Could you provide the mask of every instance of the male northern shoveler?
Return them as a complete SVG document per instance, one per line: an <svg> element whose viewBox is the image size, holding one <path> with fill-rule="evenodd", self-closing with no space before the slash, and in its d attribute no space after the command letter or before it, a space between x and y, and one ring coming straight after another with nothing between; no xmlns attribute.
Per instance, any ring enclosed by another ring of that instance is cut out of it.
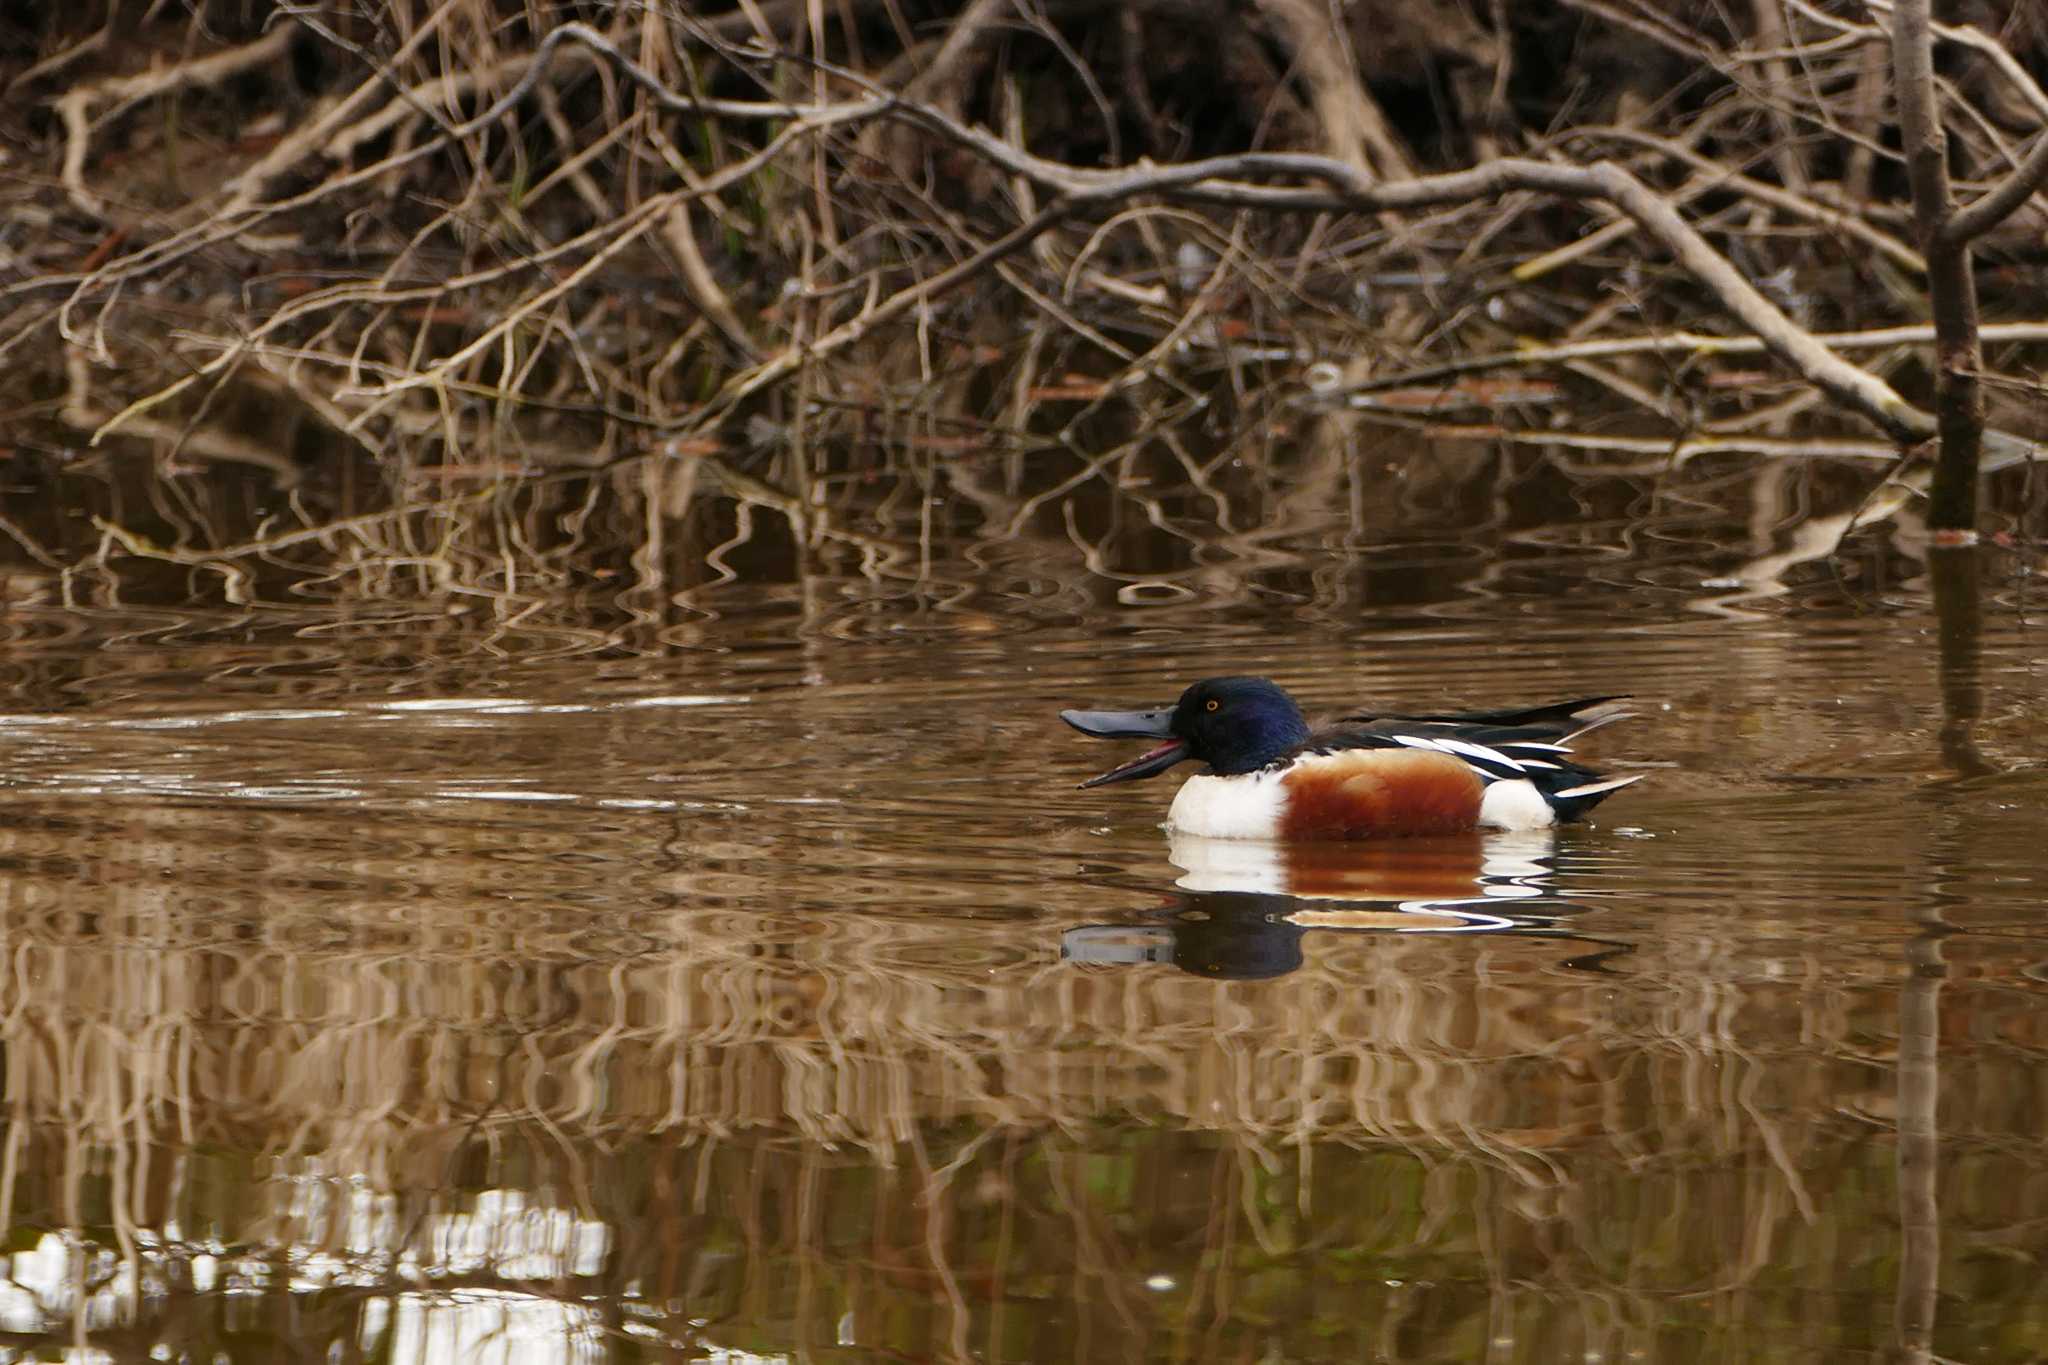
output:
<svg viewBox="0 0 2048 1365"><path fill-rule="evenodd" d="M1570 760L1570 741L1627 715L1610 695L1514 711L1411 716L1360 713L1341 716L1329 727L1312 731L1294 700L1276 684L1258 677L1221 677L1193 684L1170 711L1061 711L1063 721L1090 737L1164 740L1142 756L1081 784L1085 788L1153 776L1188 758L1209 765L1182 785L1170 809L1168 828L1215 839L1331 839L1456 833L1480 828L1535 829L1581 818L1602 799L1641 776L1609 778Z"/></svg>

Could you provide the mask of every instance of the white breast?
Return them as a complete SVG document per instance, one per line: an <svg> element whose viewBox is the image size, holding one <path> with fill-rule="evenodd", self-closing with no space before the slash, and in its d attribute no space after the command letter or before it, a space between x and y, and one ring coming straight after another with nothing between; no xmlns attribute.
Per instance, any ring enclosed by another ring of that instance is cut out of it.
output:
<svg viewBox="0 0 2048 1365"><path fill-rule="evenodd" d="M1279 772L1258 772L1227 777L1201 774L1188 778L1178 791L1170 809L1167 826L1172 831L1218 839L1273 839L1278 836L1285 795Z"/></svg>

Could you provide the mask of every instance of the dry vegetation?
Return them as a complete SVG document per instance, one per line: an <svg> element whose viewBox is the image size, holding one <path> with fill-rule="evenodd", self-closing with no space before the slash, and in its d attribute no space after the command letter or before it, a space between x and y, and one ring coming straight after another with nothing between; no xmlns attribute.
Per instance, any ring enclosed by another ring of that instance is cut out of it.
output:
<svg viewBox="0 0 2048 1365"><path fill-rule="evenodd" d="M8 601L88 610L200 595L268 612L164 623L170 685L96 638L83 612L20 612L7 634L18 692L177 708L195 676L330 666L322 639L373 637L347 657L396 670L434 659L454 606L566 651L694 646L727 585L788 586L776 634L844 638L910 583L969 634L981 592L1070 620L1106 603L1205 609L1270 589L1335 613L1368 596L1355 561L1310 563L1289 540L1340 522L1351 546L1467 498L1505 527L1528 468L1659 482L1711 461L1753 477L1710 534L1748 545L1745 594L1879 518L1961 532L1975 524L1976 472L2032 459L2037 413L2048 73L2040 11L1986 0L1940 29L1919 0L1568 1L824 0L634 7L470 0L103 2L0 7L0 355L6 364ZM1154 971L1087 972L1052 962L1047 921L989 923L973 961L954 921L765 914L711 846L596 941L586 900L506 911L507 867L592 853L527 831L500 849L472 822L390 831L402 854L338 866L295 814L251 838L245 811L140 803L119 817L58 802L7 827L4 1206L71 1248L47 1321L63 1334L198 1292L200 1260L232 1246L244 1287L333 1277L275 1313L329 1312L355 1351L354 1310L427 1263L437 1292L514 1285L573 1304L582 1236L606 1236L604 1303L707 1296L774 1347L828 1337L827 1308L736 1301L765 1257L866 1300L922 1304L954 1356L1009 1273L1126 1327L1142 1318L1131 1277L1163 1245L1185 1253L1189 1322L1253 1321L1259 1276L1343 1278L1304 1236L1488 1267L1461 1320L1416 1333L1476 1347L1519 1285L1575 1305L1586 1331L1529 1354L1654 1352L1674 1303L1754 1355L1758 1320L1830 1314L1764 1273L1809 1252L1828 1198L1900 1220L1900 1269L1863 1250L1858 1289L1897 1302L1897 1340L1925 1354L1942 1248L1928 1243L1937 1200L1994 1254L2028 1263L2035 1228L1998 1208L2047 1043L2009 958L1945 986L1939 924L1745 978L1753 928L1715 914L1661 938L1628 991L1560 968L1555 945L1505 938L1463 957L1360 934L1317 953L1281 994ZM1973 627L1943 635L1950 763L1981 772ZM1576 487L1528 546L1604 554L1625 515ZM1936 1037L1960 1033L1972 1080L1935 1168ZM657 865L668 846L600 849L606 870ZM2026 1300L1982 1266L1942 1286ZM1655 1181L1663 1224L1616 1248ZM482 1193L538 1193L487 1228ZM1208 1220L1164 1230L1131 1222L1170 1205ZM262 862L203 882L222 846ZM680 1314L658 1325L677 1350L703 1344Z"/></svg>
<svg viewBox="0 0 2048 1365"><path fill-rule="evenodd" d="M14 169L0 348L15 372L15 449L30 476L9 505L11 541L50 568L169 560L235 592L257 576L341 574L358 593L524 592L590 583L589 514L625 501L623 555L652 552L698 485L786 522L799 544L886 542L840 494L878 448L892 478L943 463L1024 493L1205 468L1226 452L1331 505L1373 478L1337 458L1364 422L1448 430L1467 440L1680 464L1693 457L1844 458L1893 467L1859 516L1885 517L1926 486L1930 450L1948 451L1932 523L1973 526L1976 450L1993 469L2029 458L2038 421L2026 350L2048 335L2020 281L2039 256L2048 117L2038 10L1986 0L1960 26L1926 29L1920 0L1362 4L1334 9L1297 0L1137 0L1109 7L849 1L633 9L414 0L318 8L218 1L181 11L110 0L101 10L32 8L6 31L5 132ZM132 454L166 477L207 461L255 467L276 489L196 511L207 495L134 488ZM78 482L96 471L131 490L119 512ZM88 503L98 529L61 524L46 508Z"/></svg>

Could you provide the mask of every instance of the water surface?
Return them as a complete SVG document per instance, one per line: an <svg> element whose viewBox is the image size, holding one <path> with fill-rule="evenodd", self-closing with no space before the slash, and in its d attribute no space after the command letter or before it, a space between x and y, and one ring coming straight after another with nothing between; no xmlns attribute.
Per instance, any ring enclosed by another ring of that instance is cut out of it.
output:
<svg viewBox="0 0 2048 1365"><path fill-rule="evenodd" d="M29 584L9 614L0 1045L7 1108L0 1328L9 1358L232 1360L1201 1361L2035 1360L2048 1353L2048 954L2040 621L2021 554L1969 560L1965 593L1936 594L1923 558L1873 532L1831 562L1801 558L1798 514L1733 537L1706 500L1645 515L1619 492L1563 488L1544 517L1453 499L1420 531L1368 535L1341 513L1273 538L1109 527L1093 557L962 535L888 570L783 552L599 627L321 604L81 600ZM1315 706L1501 704L1626 691L1641 715L1599 737L1601 761L1652 775L1558 838L1420 841L1269 860L1176 846L1158 829L1173 779L1078 793L1073 784L1123 755L1057 725L1059 706L1158 704L1201 675L1270 672Z"/></svg>

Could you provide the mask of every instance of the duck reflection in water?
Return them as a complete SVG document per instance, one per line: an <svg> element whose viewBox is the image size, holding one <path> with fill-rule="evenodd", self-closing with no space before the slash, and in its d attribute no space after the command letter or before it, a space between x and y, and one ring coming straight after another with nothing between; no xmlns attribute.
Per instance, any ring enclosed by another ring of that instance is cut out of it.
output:
<svg viewBox="0 0 2048 1365"><path fill-rule="evenodd" d="M1275 844L1174 833L1168 855L1182 872L1166 905L1129 923L1075 927L1062 937L1062 958L1095 966L1166 962L1194 975L1215 979L1257 980L1280 977L1304 965L1304 940L1311 931L1401 934L1499 932L1583 940L1599 948L1566 964L1594 971L1625 945L1586 938L1564 925L1587 908L1561 898L1554 886L1555 838L1548 830L1369 842Z"/></svg>

